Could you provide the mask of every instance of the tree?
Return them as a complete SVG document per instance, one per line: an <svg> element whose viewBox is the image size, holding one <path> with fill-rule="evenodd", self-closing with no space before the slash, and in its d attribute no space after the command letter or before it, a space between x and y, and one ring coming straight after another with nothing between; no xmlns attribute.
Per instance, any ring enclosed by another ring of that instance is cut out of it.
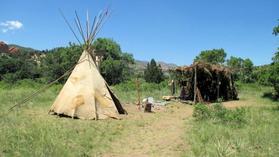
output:
<svg viewBox="0 0 279 157"><path fill-rule="evenodd" d="M161 66L160 63L157 67L157 64L155 60L153 59L152 58L149 64L148 62L146 69L144 71L144 78L146 81L147 82L159 83L163 81L164 79L164 78Z"/></svg>
<svg viewBox="0 0 279 157"><path fill-rule="evenodd" d="M272 85L269 79L270 77L270 64L266 65L258 66L254 67L252 75L252 78L257 81L257 83L261 84L262 85L268 86L272 86Z"/></svg>
<svg viewBox="0 0 279 157"><path fill-rule="evenodd" d="M279 61L279 49L278 47L278 51L277 51L272 59L272 60L274 63L278 63Z"/></svg>
<svg viewBox="0 0 279 157"><path fill-rule="evenodd" d="M234 74L234 78L238 80L241 80L242 82L249 83L255 81L252 79L253 67L253 63L249 58L245 59L238 57L231 56L230 59L227 60L227 65L232 69Z"/></svg>
<svg viewBox="0 0 279 157"><path fill-rule="evenodd" d="M246 83L250 83L253 82L252 76L253 68L253 62L248 58L243 60L242 72L242 76L241 81Z"/></svg>
<svg viewBox="0 0 279 157"><path fill-rule="evenodd" d="M276 36L279 34L279 24L273 28L273 34ZM279 20L278 19L278 21L279 21Z"/></svg>
<svg viewBox="0 0 279 157"><path fill-rule="evenodd" d="M16 82L17 80L26 79L34 79L40 77L40 76L37 63L32 59L31 53L28 53L20 50L19 53L15 54L0 54L0 80L3 80L7 82L12 83Z"/></svg>
<svg viewBox="0 0 279 157"><path fill-rule="evenodd" d="M279 51L278 52L277 51L272 59L273 61L270 68L270 75L269 80L272 84L275 90L275 96L278 97L279 97ZM279 34L279 24L273 28L273 33L276 37ZM279 50L279 48L277 49Z"/></svg>
<svg viewBox="0 0 279 157"><path fill-rule="evenodd" d="M93 46L95 47L97 54L101 52L103 54L98 54L103 56L103 60L101 63L100 67L101 73L102 75L109 84L116 84L129 79L133 73L129 65L134 63L134 59L132 55L127 53L122 52L120 45L111 39L105 38L99 38L94 42Z"/></svg>
<svg viewBox="0 0 279 157"><path fill-rule="evenodd" d="M198 61L202 61L215 64L221 64L225 62L225 59L227 55L223 48L219 49L216 49L201 51L201 53L197 56L196 57L194 60L195 62Z"/></svg>
<svg viewBox="0 0 279 157"><path fill-rule="evenodd" d="M231 56L230 59L227 60L227 65L232 68L236 70L239 70L241 67L243 60L242 58L238 57Z"/></svg>
<svg viewBox="0 0 279 157"><path fill-rule="evenodd" d="M234 79L239 80L241 75L241 71L243 59L239 57L237 57L231 56L230 59L227 60L227 65L232 69L234 77Z"/></svg>
<svg viewBox="0 0 279 157"><path fill-rule="evenodd" d="M110 84L116 84L121 82L125 80L125 78L123 74L126 67L126 65L120 60L114 60L111 58L109 58L105 60L101 63L101 72L106 81Z"/></svg>
<svg viewBox="0 0 279 157"><path fill-rule="evenodd" d="M41 68L43 75L47 82L50 82L55 80L64 74L73 67L77 63L80 56L82 52L82 48L81 46L70 43L68 47L62 47L53 49L46 52L45 53L45 57L42 57L41 66ZM67 79L67 76L59 80L60 83L64 83Z"/></svg>
<svg viewBox="0 0 279 157"><path fill-rule="evenodd" d="M111 39L105 38L98 38L93 44L94 47L97 52L101 52L103 53L99 55L102 55L104 58L105 61L107 58L111 58L116 60L120 60L122 55L122 51L121 50L120 45Z"/></svg>
<svg viewBox="0 0 279 157"><path fill-rule="evenodd" d="M103 58L100 67L100 71L102 75L109 84L116 84L128 79L132 72L130 69L129 64L132 64L134 61L132 54L124 53L121 51L120 45L111 39L103 38L99 38L93 43L93 47L95 48L97 55L103 56ZM44 72L44 75L47 81L52 81L58 78L71 68L76 64L83 50L81 46L70 43L68 47L64 47L56 48L52 50L48 51L42 61L42 68ZM66 77L58 81L62 83L66 81L67 77Z"/></svg>

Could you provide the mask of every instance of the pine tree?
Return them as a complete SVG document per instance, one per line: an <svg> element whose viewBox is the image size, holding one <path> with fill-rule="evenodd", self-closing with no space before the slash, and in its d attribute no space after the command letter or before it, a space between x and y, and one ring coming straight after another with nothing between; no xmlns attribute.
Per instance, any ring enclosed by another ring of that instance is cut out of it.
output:
<svg viewBox="0 0 279 157"><path fill-rule="evenodd" d="M146 81L147 82L159 83L163 81L164 78L161 66L160 63L157 67L157 64L155 60L153 59L151 59L150 63L147 64L147 67L144 72L144 78Z"/></svg>

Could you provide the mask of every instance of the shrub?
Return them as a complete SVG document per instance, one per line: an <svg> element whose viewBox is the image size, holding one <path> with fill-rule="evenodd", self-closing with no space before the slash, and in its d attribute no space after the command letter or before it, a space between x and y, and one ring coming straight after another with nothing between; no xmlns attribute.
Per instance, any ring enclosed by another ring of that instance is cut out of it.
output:
<svg viewBox="0 0 279 157"><path fill-rule="evenodd" d="M211 120L215 123L219 123L229 125L234 125L239 126L245 123L246 122L245 118L246 110L243 108L236 108L235 110L227 109L221 104L219 103L214 104L210 106L208 105L200 104L200 103L194 106L193 118L194 117L198 120Z"/></svg>
<svg viewBox="0 0 279 157"><path fill-rule="evenodd" d="M233 124L240 125L244 124L246 122L245 117L246 112L244 108L237 108L234 110L226 110L230 112L226 112L225 117L221 120L225 123L229 123Z"/></svg>
<svg viewBox="0 0 279 157"><path fill-rule="evenodd" d="M212 113L213 115L213 119L214 117L220 119L224 119L228 111L224 106L219 103L215 103L217 104L213 104L212 107L211 111L214 113Z"/></svg>

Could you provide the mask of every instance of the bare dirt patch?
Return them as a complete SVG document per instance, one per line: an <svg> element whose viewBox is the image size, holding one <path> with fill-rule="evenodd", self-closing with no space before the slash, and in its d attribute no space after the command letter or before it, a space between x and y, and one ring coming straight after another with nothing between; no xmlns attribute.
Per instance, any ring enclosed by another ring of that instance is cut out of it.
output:
<svg viewBox="0 0 279 157"><path fill-rule="evenodd" d="M184 121L188 118L192 116L192 106L178 103L173 103L156 111L153 113L144 113L137 110L135 105L128 105L125 107L129 113L128 117L123 117L122 121L130 121L131 124L128 129L125 129L123 133L123 138L116 141L112 144L112 149L107 153L103 155L104 157L131 156L180 156L181 152L188 148L187 144L184 138L186 126Z"/></svg>
<svg viewBox="0 0 279 157"><path fill-rule="evenodd" d="M229 101L221 103L226 107L229 108L233 108L246 106L248 105L244 102L246 101L233 100L235 101Z"/></svg>
<svg viewBox="0 0 279 157"><path fill-rule="evenodd" d="M177 103L172 103L164 107L163 107L153 113L145 113L141 111L137 110L136 105L129 104L124 107L128 111L129 115L121 117L125 123L128 128L124 128L122 138L115 141L111 144L111 150L103 155L105 157L128 157L132 156L136 157L159 156L173 156L171 157L182 156L180 154L191 147L187 144L187 139L185 139L185 132L190 126L186 123L192 115L193 110L193 106L187 104ZM221 103L228 108L233 108L245 106L251 103L244 100L239 100L237 101L230 101Z"/></svg>

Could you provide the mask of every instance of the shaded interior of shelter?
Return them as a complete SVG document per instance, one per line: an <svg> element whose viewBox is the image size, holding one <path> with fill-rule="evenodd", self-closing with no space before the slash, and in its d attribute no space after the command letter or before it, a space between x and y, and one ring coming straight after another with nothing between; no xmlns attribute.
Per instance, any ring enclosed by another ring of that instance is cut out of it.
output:
<svg viewBox="0 0 279 157"><path fill-rule="evenodd" d="M186 67L179 67L175 70L178 81L179 86L180 84L181 90L180 95L180 99L185 100L189 100L194 101L194 96L196 92L196 98L197 102L213 102L219 100L225 101L230 100L237 100L238 98L237 90L236 89L232 71L228 68L220 65L213 65L211 64L198 62ZM196 91L195 90L195 79L196 81ZM196 71L196 76L194 75Z"/></svg>

